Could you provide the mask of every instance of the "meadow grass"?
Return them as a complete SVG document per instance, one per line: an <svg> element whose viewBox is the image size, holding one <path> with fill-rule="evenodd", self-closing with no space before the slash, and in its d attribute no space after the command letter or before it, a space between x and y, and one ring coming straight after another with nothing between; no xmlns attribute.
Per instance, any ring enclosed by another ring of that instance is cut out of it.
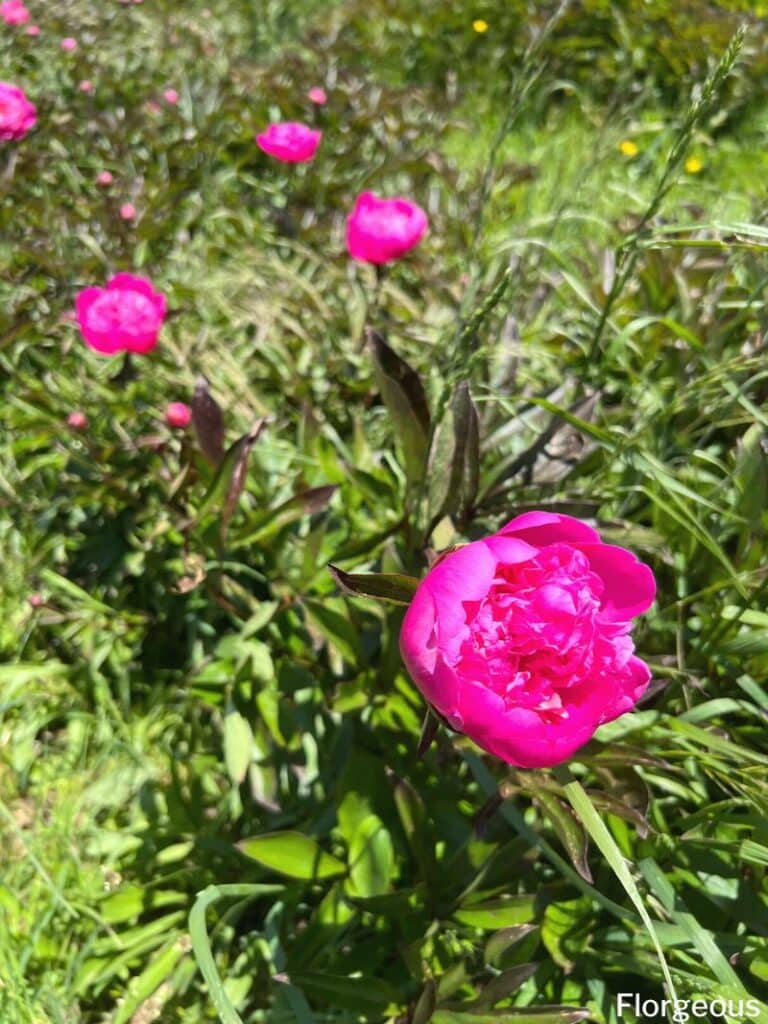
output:
<svg viewBox="0 0 768 1024"><path fill-rule="evenodd" d="M458 0L261 4L244 0L97 6L71 0L50 10L29 0L41 37L2 27L2 78L22 83L39 108L39 126L23 143L0 150L0 554L0 836L0 1021L6 1024L244 1021L573 1024L584 1017L615 1024L617 992L660 998L665 972L680 997L768 1003L766 497L766 119L765 14L749 3L608 3L468 5ZM638 652L653 666L654 683L638 711L603 727L565 772L511 770L445 730L416 758L425 705L403 669L396 644L403 608L342 594L328 569L422 575L432 551L482 535L527 508L549 508L596 520L605 539L630 547L654 567L659 598L637 631ZM434 420L450 425L455 385L469 385L481 424L479 477L473 501L447 515L442 462L415 487L375 379L364 328L379 330L422 378ZM168 293L171 311L156 352L129 372L87 350L67 317L77 290L132 267ZM430 214L430 234L416 251L381 275L347 259L343 218L361 189L414 196ZM165 403L189 399L202 376L221 409L229 445L267 419L243 470L242 492L216 476L194 439L164 427ZM257 152L253 132L277 116L314 122L326 132L316 162L287 170ZM692 123L703 88L743 22L744 42ZM88 413L87 432L64 427L73 408ZM304 93L321 83L329 104L314 110ZM272 832L287 833L275 861L262 842ZM124 200L138 207L133 225L116 213ZM81 42L72 55L57 46L65 34ZM94 183L103 168L116 178L107 190ZM180 91L178 107L162 102L167 86Z"/></svg>

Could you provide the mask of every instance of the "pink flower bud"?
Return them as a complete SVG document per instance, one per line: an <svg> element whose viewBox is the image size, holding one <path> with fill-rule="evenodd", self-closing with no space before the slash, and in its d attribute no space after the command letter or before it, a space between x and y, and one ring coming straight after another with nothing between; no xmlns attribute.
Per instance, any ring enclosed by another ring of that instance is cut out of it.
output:
<svg viewBox="0 0 768 1024"><path fill-rule="evenodd" d="M114 180L113 174L107 170L101 170L96 177L96 181L97 185L104 187L110 186Z"/></svg>
<svg viewBox="0 0 768 1024"><path fill-rule="evenodd" d="M307 96L311 102L318 105L323 105L327 103L327 92L321 87L313 87L308 91Z"/></svg>
<svg viewBox="0 0 768 1024"><path fill-rule="evenodd" d="M27 27L26 32L27 36L36 37L40 35L41 31L39 26L34 24Z"/></svg>
<svg viewBox="0 0 768 1024"><path fill-rule="evenodd" d="M167 425L172 428L185 429L191 421L192 413L191 407L182 402L172 402L167 405L165 412L165 420Z"/></svg>
<svg viewBox="0 0 768 1024"><path fill-rule="evenodd" d="M86 93L90 93L94 91L94 87L92 81L87 79L85 79L80 82L78 87L80 91Z"/></svg>
<svg viewBox="0 0 768 1024"><path fill-rule="evenodd" d="M135 219L137 215L137 211L134 205L130 203L125 203L121 205L119 210L120 216L123 220L130 221Z"/></svg>
<svg viewBox="0 0 768 1024"><path fill-rule="evenodd" d="M80 431L87 429L89 422L85 413L79 410L75 410L70 413L67 418L67 424L71 429Z"/></svg>
<svg viewBox="0 0 768 1024"><path fill-rule="evenodd" d="M60 46L62 50L67 52L71 52L77 49L78 43L76 39L72 37L66 37L61 40Z"/></svg>
<svg viewBox="0 0 768 1024"><path fill-rule="evenodd" d="M176 105L179 100L179 95L178 91L172 88L169 88L164 91L163 96L166 102L171 105Z"/></svg>
<svg viewBox="0 0 768 1024"><path fill-rule="evenodd" d="M35 592L29 595L27 599L29 605L34 609L39 608L45 604L45 598L41 593Z"/></svg>

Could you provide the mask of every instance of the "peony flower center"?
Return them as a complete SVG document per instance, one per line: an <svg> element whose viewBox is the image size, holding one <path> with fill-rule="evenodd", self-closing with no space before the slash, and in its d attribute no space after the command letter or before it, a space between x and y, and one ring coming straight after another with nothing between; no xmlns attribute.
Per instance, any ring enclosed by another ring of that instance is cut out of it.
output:
<svg viewBox="0 0 768 1024"><path fill-rule="evenodd" d="M90 306L85 317L86 326L92 331L104 334L117 330L121 330L130 334L140 334L157 324L157 310L149 298L137 291L113 289L104 291Z"/></svg>
<svg viewBox="0 0 768 1024"><path fill-rule="evenodd" d="M409 220L409 214L394 204L372 206L360 212L359 217L361 224L368 233L375 237L398 237L406 231Z"/></svg>
<svg viewBox="0 0 768 1024"><path fill-rule="evenodd" d="M503 699L507 708L520 707L538 712L544 720L554 722L568 717L562 693L589 679L616 660L615 643L620 640L632 644L626 637L615 637L604 630L598 618L604 583L592 570L584 553L565 544L555 544L542 548L532 560L512 565L501 565L488 594L481 601L464 603L468 622L456 665L463 676L480 679Z"/></svg>

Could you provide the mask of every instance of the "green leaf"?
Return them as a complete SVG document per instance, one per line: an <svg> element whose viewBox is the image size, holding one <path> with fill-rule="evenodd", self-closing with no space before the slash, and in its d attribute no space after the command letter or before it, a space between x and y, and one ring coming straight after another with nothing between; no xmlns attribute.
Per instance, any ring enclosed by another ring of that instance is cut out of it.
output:
<svg viewBox="0 0 768 1024"><path fill-rule="evenodd" d="M322 971L291 973L291 982L297 986L312 1000L322 1005L324 1009L334 1007L364 1014L381 1012L391 1005L398 1006L401 1002L400 996L396 989L384 981L370 976L350 976L336 975Z"/></svg>
<svg viewBox="0 0 768 1024"><path fill-rule="evenodd" d="M563 786L564 793L580 818L592 839L621 883L644 924L655 950L667 987L670 998L676 1001L678 997L668 964L654 924L620 850L580 783L574 779L567 767L561 766L554 769L553 773Z"/></svg>
<svg viewBox="0 0 768 1024"><path fill-rule="evenodd" d="M410 1019L410 1024L426 1024L432 1018L436 1004L436 985L434 980L429 978L425 983L421 993L416 1003Z"/></svg>
<svg viewBox="0 0 768 1024"><path fill-rule="evenodd" d="M234 784L239 785L244 779L252 758L254 738L250 725L230 702L227 709L224 720L224 751L227 773Z"/></svg>
<svg viewBox="0 0 768 1024"><path fill-rule="evenodd" d="M573 865L581 877L590 883L593 881L587 858L588 854L588 837L583 827L567 806L555 796L540 787L536 792L534 799L543 810L555 829L565 848Z"/></svg>
<svg viewBox="0 0 768 1024"><path fill-rule="evenodd" d="M534 975L539 965L538 963L523 963L507 969L484 985L473 1005L479 1009L490 1008L519 988L530 978Z"/></svg>
<svg viewBox="0 0 768 1024"><path fill-rule="evenodd" d="M567 1006L542 1006L542 1007L487 1013L475 1013L446 1010L437 1010L431 1020L431 1024L574 1024L591 1016L591 1010Z"/></svg>
<svg viewBox="0 0 768 1024"><path fill-rule="evenodd" d="M207 986L210 998L220 1018L221 1024L243 1024L242 1020L232 1004L226 992L213 957L205 917L208 907L223 899L230 898L254 898L265 895L278 895L285 891L283 886L266 884L231 884L218 886L212 885L198 893L189 916L189 930L194 954ZM308 1010L304 1020L309 1024L313 1020Z"/></svg>
<svg viewBox="0 0 768 1024"><path fill-rule="evenodd" d="M372 358L374 378L391 418L394 429L402 450L407 478L412 482L421 479L425 469L431 420L425 390L417 373L384 340L382 336L372 329L366 328L366 337L368 348Z"/></svg>
<svg viewBox="0 0 768 1024"><path fill-rule="evenodd" d="M534 903L536 897L527 894L518 896L507 896L460 908L453 913L453 917L458 921L469 926L486 930L495 930L532 921L535 915Z"/></svg>
<svg viewBox="0 0 768 1024"><path fill-rule="evenodd" d="M335 857L322 850L315 840L305 834L294 831L281 831L261 835L242 840L236 846L246 856L257 861L266 867L292 878L304 880L318 880L345 874L347 870L345 865Z"/></svg>
<svg viewBox="0 0 768 1024"><path fill-rule="evenodd" d="M371 813L361 821L354 834L349 851L349 861L350 869L348 885L350 894L362 897L379 896L389 891L394 865L394 851L391 837L380 818Z"/></svg>
<svg viewBox="0 0 768 1024"><path fill-rule="evenodd" d="M242 436L230 446L220 462L209 487L200 504L195 517L196 522L200 522L214 507L226 500L233 492L233 482L236 487L238 469L242 470L244 461L262 426L257 425L256 434L252 431Z"/></svg>
<svg viewBox="0 0 768 1024"><path fill-rule="evenodd" d="M351 574L345 572L332 564L328 564L330 574L341 589L352 596L364 596L377 598L404 605L409 604L419 584L418 579L400 574L377 573Z"/></svg>
<svg viewBox="0 0 768 1024"><path fill-rule="evenodd" d="M113 1024L126 1024L158 988L168 978L187 949L181 938L178 936L161 951L152 957L147 967L139 976L132 978L112 1019Z"/></svg>
<svg viewBox="0 0 768 1024"><path fill-rule="evenodd" d="M470 393L468 383L464 381L457 385L445 415L434 433L428 459L428 519L430 527L445 516L452 516L470 506L476 498L479 478L479 423L477 410Z"/></svg>
<svg viewBox="0 0 768 1024"><path fill-rule="evenodd" d="M221 522L221 535L224 537L240 496L244 489L247 472L248 459L253 445L260 435L266 422L265 417L255 423L238 452L233 468L223 506Z"/></svg>

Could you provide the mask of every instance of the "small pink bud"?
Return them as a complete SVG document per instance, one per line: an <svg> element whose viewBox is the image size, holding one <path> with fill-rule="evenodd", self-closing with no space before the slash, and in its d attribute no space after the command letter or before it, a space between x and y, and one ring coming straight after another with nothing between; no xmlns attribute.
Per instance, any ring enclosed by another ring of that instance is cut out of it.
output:
<svg viewBox="0 0 768 1024"><path fill-rule="evenodd" d="M75 410L70 413L67 418L67 425L74 430L85 430L88 426L88 419L85 413L79 410Z"/></svg>
<svg viewBox="0 0 768 1024"><path fill-rule="evenodd" d="M179 94L177 90L171 88L164 90L163 96L166 102L171 105L176 105L179 100Z"/></svg>
<svg viewBox="0 0 768 1024"><path fill-rule="evenodd" d="M308 91L307 95L310 101L318 105L323 105L327 103L327 92L321 87L313 87Z"/></svg>
<svg viewBox="0 0 768 1024"><path fill-rule="evenodd" d="M182 402L172 402L167 405L165 412L165 420L167 425L172 428L184 429L189 425L192 415L192 410L188 405Z"/></svg>
<svg viewBox="0 0 768 1024"><path fill-rule="evenodd" d="M137 215L137 211L134 205L130 203L125 203L121 205L119 212L122 219L128 221L134 220Z"/></svg>
<svg viewBox="0 0 768 1024"><path fill-rule="evenodd" d="M34 609L39 608L45 604L45 598L41 593L35 592L29 595L27 599L30 606Z"/></svg>
<svg viewBox="0 0 768 1024"><path fill-rule="evenodd" d="M28 36L36 37L40 35L41 31L39 26L34 24L27 27L26 32Z"/></svg>
<svg viewBox="0 0 768 1024"><path fill-rule="evenodd" d="M92 80L85 79L80 82L78 87L80 91L85 93L89 93L93 92L94 88Z"/></svg>
<svg viewBox="0 0 768 1024"><path fill-rule="evenodd" d="M61 40L60 46L62 50L69 52L73 51L77 49L78 43L76 39L72 37L66 37Z"/></svg>
<svg viewBox="0 0 768 1024"><path fill-rule="evenodd" d="M103 170L97 174L96 181L97 185L104 187L107 187L113 183L114 177L110 171L107 170Z"/></svg>

